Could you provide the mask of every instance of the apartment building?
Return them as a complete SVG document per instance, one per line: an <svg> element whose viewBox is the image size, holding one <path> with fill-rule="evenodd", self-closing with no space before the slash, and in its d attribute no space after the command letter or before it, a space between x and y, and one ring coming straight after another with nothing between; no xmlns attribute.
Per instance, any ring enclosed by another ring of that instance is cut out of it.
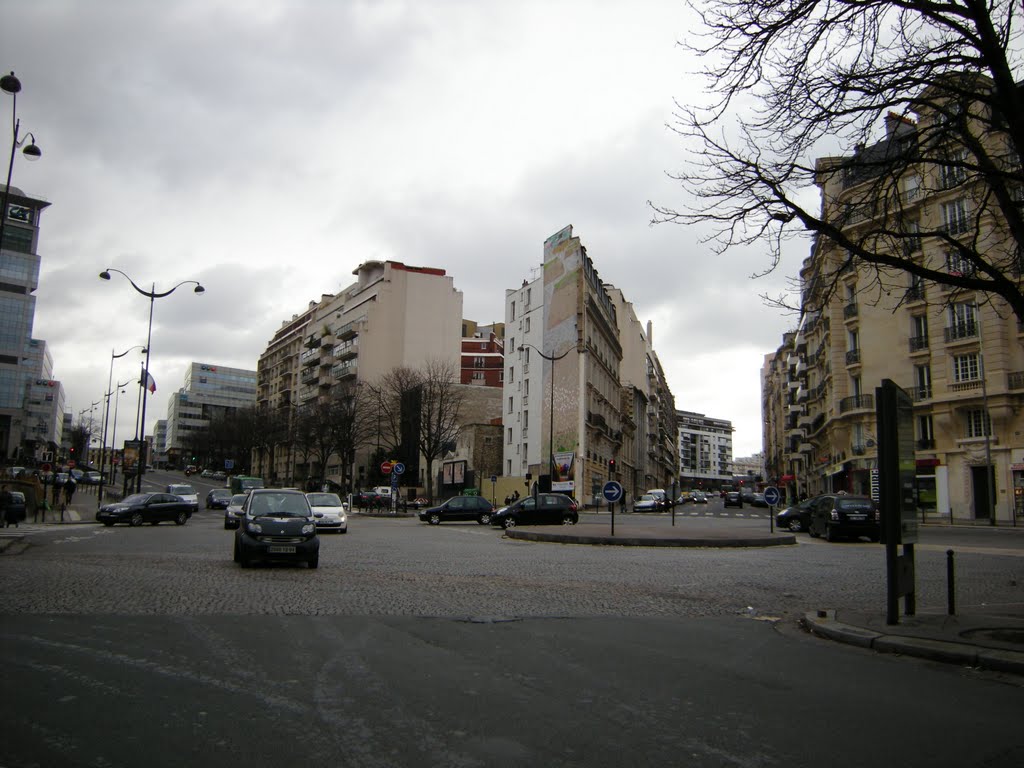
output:
<svg viewBox="0 0 1024 768"><path fill-rule="evenodd" d="M373 382L396 367L420 368L430 360L460 366L463 297L443 269L410 266L398 261L366 261L354 270L355 282L337 294L326 294L282 325L261 356L257 368L257 405L288 420L296 408L339 393L353 396L361 382ZM327 479L341 485L352 471L356 485L371 474L372 445L359 448L353 467L344 467L337 455L329 459L326 468L313 467L307 457L297 456L284 440L262 447L253 463L271 478L289 482L323 472ZM426 468L418 462L418 455L405 456L406 474L403 484L424 484Z"/></svg>
<svg viewBox="0 0 1024 768"><path fill-rule="evenodd" d="M730 483L735 470L733 463L733 428L731 421L710 417L700 413L678 410L676 414L678 429L678 445L679 479L682 488L693 488L705 490L719 490L724 483Z"/></svg>
<svg viewBox="0 0 1024 768"><path fill-rule="evenodd" d="M504 381L504 340L493 327L477 328L474 323L463 321L463 337L461 347L461 384L501 388ZM467 335L467 326L473 326L472 335ZM503 334L503 324L498 331Z"/></svg>
<svg viewBox="0 0 1024 768"><path fill-rule="evenodd" d="M503 466L505 477L514 477L572 495L587 504L600 503L603 484L612 479L622 482L629 495L641 487L668 486L676 476L674 402L649 337L641 332L632 310L617 289L604 283L570 225L544 241L542 273L513 290L506 291L506 370L503 404L504 435ZM620 312L628 332L625 345L620 330Z"/></svg>
<svg viewBox="0 0 1024 768"><path fill-rule="evenodd" d="M990 523L1008 523L1024 515L1024 332L1006 301L966 288L927 281L896 268L890 273L860 262L828 240L817 240L801 271L804 310L799 326L764 364L762 392L765 422L765 454L769 475L803 494L837 491L877 493L878 448L875 391L884 379L892 380L913 398L917 501L922 516ZM869 242L882 253L889 247L931 269L959 276L970 275L975 267L957 246L969 239L988 254L1007 253L1008 279L1021 279L1016 244L1009 239L997 210L985 203L986 187L963 171L958 147L922 147L922 142L943 140L936 127L950 115L923 108L916 122L890 114L884 137L874 145L858 147L853 156L821 158L817 164L824 216L860 242ZM996 132L985 132L982 140L995 145L1004 140ZM944 156L951 159L942 163L917 158Z"/></svg>

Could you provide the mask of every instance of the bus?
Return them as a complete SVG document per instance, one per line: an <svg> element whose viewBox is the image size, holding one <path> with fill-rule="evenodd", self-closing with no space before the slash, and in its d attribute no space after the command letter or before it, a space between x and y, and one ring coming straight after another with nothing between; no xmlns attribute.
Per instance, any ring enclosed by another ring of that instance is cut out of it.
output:
<svg viewBox="0 0 1024 768"><path fill-rule="evenodd" d="M238 475L230 477L229 485L232 495L237 494L244 493L254 488L264 488L264 484L262 478L251 476Z"/></svg>

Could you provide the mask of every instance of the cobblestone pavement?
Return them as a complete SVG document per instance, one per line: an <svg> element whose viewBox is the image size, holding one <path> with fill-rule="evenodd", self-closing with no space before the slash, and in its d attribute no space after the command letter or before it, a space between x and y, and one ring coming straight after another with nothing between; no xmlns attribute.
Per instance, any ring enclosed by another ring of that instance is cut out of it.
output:
<svg viewBox="0 0 1024 768"><path fill-rule="evenodd" d="M323 535L319 570L279 565L243 570L231 561L232 532L223 530L220 514L201 511L188 525L133 528L80 525L25 527L25 549L0 559L4 591L2 613L393 615L472 617L703 616L737 614L776 616L841 606L850 610L881 611L886 603L884 549L864 542L830 544L801 535L797 546L756 549L677 549L592 547L511 541L496 529L469 524L425 525L414 519L351 518L349 535ZM1019 550L1002 551L975 546L957 556L957 605L961 610L1024 602L1024 561ZM944 547L919 546L917 558L918 610L942 609L946 586Z"/></svg>

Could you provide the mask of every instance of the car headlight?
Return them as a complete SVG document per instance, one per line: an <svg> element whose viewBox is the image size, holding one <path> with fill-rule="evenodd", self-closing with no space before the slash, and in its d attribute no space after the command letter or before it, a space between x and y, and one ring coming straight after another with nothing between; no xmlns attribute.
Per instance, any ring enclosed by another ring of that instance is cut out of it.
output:
<svg viewBox="0 0 1024 768"><path fill-rule="evenodd" d="M247 523L247 528L248 532L257 534L262 533L262 528L260 524L253 522Z"/></svg>
<svg viewBox="0 0 1024 768"><path fill-rule="evenodd" d="M303 526L302 530L302 534L308 535L315 532L315 524L310 523Z"/></svg>

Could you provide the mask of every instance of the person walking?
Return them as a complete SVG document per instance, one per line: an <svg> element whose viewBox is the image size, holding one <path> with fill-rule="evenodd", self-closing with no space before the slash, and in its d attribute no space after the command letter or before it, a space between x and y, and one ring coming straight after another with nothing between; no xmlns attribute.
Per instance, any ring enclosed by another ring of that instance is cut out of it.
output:
<svg viewBox="0 0 1024 768"><path fill-rule="evenodd" d="M0 490L0 514L2 514L3 522L4 527L8 527L13 523L16 528L19 524L19 516L14 508L13 497L5 483Z"/></svg>
<svg viewBox="0 0 1024 768"><path fill-rule="evenodd" d="M69 474L68 478L64 484L64 508L70 506L77 484L73 476Z"/></svg>

